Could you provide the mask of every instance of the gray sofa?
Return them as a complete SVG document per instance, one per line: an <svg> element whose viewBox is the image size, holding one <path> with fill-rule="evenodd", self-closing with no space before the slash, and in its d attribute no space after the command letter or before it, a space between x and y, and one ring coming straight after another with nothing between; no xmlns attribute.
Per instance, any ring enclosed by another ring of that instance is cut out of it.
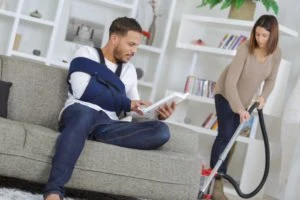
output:
<svg viewBox="0 0 300 200"><path fill-rule="evenodd" d="M172 134L170 141L161 149L149 151L135 150L101 143L93 141L87 141L83 151L77 163L72 177L66 187L151 199L196 200L200 177L199 141L197 134L174 126L170 126ZM12 82L8 103L8 115L7 119L0 117L0 175L42 183L46 183L51 165L51 161L54 151L55 142L58 135L57 127L57 118L66 98L67 92L66 76L67 70L10 57L0 56L1 80Z"/></svg>

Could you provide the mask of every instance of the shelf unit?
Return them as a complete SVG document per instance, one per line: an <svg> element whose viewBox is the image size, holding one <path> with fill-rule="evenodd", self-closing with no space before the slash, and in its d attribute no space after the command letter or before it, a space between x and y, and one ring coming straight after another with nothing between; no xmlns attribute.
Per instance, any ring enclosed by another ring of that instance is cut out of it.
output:
<svg viewBox="0 0 300 200"><path fill-rule="evenodd" d="M223 70L222 66L225 67L229 64L232 58L236 54L236 50L232 50L217 48L224 35L228 33L237 35L242 34L249 38L252 27L255 22L248 21L227 19L193 15L183 15L180 24L176 44L177 48L189 53L191 57L187 75L193 75L198 74L200 78L216 81L220 74ZM264 169L264 156L257 157L258 154L263 156L263 144L260 138L256 134L258 131L258 119L255 114L251 130L249 137L238 136L237 142L240 146L240 153L235 153L231 163L229 164L228 173L234 176L238 180L243 191L252 191L259 181L262 175L262 171L257 172L249 167L251 162L256 164L259 169ZM215 131L201 127L202 123L211 112L215 113L214 100L210 98L191 95L187 100L177 106L176 112L168 119L168 123L172 124L196 131L201 136L205 135L211 138L204 139L212 146L212 139L217 135L217 131ZM282 59L279 70L276 82L273 90L264 109L264 115L268 117L280 117L282 112L286 88L291 64L289 61ZM279 28L281 36L297 37L298 33L280 24ZM205 45L199 46L193 42L198 39L204 40ZM231 194L236 194L234 190L226 186L225 191ZM210 158L210 153L205 148L206 157ZM175 91L168 89L165 96ZM176 90L183 93L183 87ZM240 166L238 170L236 166ZM206 148L211 149L211 146ZM202 141L201 144L206 143Z"/></svg>
<svg viewBox="0 0 300 200"><path fill-rule="evenodd" d="M81 23L86 23L91 25L95 27L95 32L93 38L99 38L101 45L102 45L107 41L108 37L108 30L112 20L118 17L123 16L128 16L132 17L136 15L138 1L136 0L93 0L65 0L65 3L63 7L64 15L60 17L60 21L57 32L57 36L54 42L53 49L52 53L48 60L49 61L47 64L61 67L68 68L71 59L75 52L81 45L77 43L67 40L66 37L68 33L68 26L70 26L69 21L74 20L81 20L80 24ZM97 32L96 28L103 27L102 32ZM77 26L79 24L74 24Z"/></svg>
<svg viewBox="0 0 300 200"><path fill-rule="evenodd" d="M8 34L1 38L0 47L0 54L4 54L10 56L15 56L33 60L40 62L47 63L47 60L50 54L50 48L55 38L55 31L58 24L64 0L48 0L43 2L36 0L15 0L7 1L7 8L0 10L0 15L5 16L6 20L1 17L0 28L1 29L6 31L0 31ZM36 10L42 14L41 18L36 18L29 15ZM34 55L33 53L34 49L40 51L40 55ZM20 44L15 46L16 39L16 35L19 35L18 42Z"/></svg>
<svg viewBox="0 0 300 200"><path fill-rule="evenodd" d="M164 1L158 1L160 2L159 6L161 10L158 12L163 12L162 16L158 16L156 26L156 30L154 40L152 45L141 44L137 53L132 61L136 67L143 69L144 75L139 82L139 90L141 99L145 99L154 102L157 93L158 83L160 78L160 74L162 67L170 33L170 30L174 13L177 0L166 0ZM143 5L142 1L139 1L139 6L138 8L141 13L137 13L137 19L140 23L143 29L147 31L149 27L143 23L143 21L138 14L143 15L147 14L143 12L146 10L141 8Z"/></svg>
<svg viewBox="0 0 300 200"><path fill-rule="evenodd" d="M153 45L140 44L138 51L131 61L137 68L142 68L144 76L138 81L138 85L141 98L142 99L153 101L155 97L159 76L167 44L171 22L175 8L176 0L167 0L162 2L161 6L168 9L165 11L164 18L159 18L157 21L157 30L156 35L161 36L154 39ZM97 19L97 22L104 26L101 45L104 45L108 39L108 30L111 23L116 17L127 16L136 18L141 24L143 29L148 27L142 25L143 20L138 17L138 13L143 5L142 2L151 8L150 4L145 0L141 1L135 0L116 0L112 1L104 0L75 0L71 2L67 0L64 8L70 8L72 9L65 13L66 16L72 16L84 19L90 21ZM62 17L61 22L59 25L58 37L54 43L53 52L48 60L47 64L67 68L72 57L76 49L80 47L80 45L65 40L66 30L68 23L68 17ZM92 20L90 17L90 12L96 13ZM83 12L74 12L79 9ZM63 59L67 62L62 62Z"/></svg>
<svg viewBox="0 0 300 200"><path fill-rule="evenodd" d="M100 37L101 46L105 44L108 39L109 27L111 23L116 17L127 16L135 18L141 23L143 30L148 30L153 16L153 12L150 3L146 0L47 0L43 1L37 0L9 0L6 9L0 9L0 30L5 30L0 41L0 54L19 57L32 60L43 63L50 66L56 66L64 68L68 68L71 59L75 52L81 45L66 39L67 31L70 19L74 18L89 22L104 27L101 35L96 35L96 30L93 37ZM176 0L165 0L156 5L156 11L159 11L156 21L156 28L154 40L152 45L141 44L137 53L132 61L135 66L142 69L144 76L138 81L138 85L142 99L154 101L156 94L157 87L165 53L176 3ZM30 13L36 10L43 15L41 18L30 17ZM19 42L18 49L14 48L17 33ZM34 50L40 50L40 55L33 55ZM144 24L145 20L148 20L148 24Z"/></svg>
<svg viewBox="0 0 300 200"><path fill-rule="evenodd" d="M16 16L16 14L14 12L5 10L0 10L0 16L8 17L12 17L15 18Z"/></svg>

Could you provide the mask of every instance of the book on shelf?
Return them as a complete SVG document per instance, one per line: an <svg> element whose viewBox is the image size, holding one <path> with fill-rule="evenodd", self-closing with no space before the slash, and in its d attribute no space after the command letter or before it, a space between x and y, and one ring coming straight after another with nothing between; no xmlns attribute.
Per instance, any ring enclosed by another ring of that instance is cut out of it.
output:
<svg viewBox="0 0 300 200"><path fill-rule="evenodd" d="M225 43L225 42L229 36L229 34L225 34L223 38L220 43L219 42L218 48L221 48Z"/></svg>
<svg viewBox="0 0 300 200"><path fill-rule="evenodd" d="M211 127L212 130L217 130L218 126L218 121L216 120L215 122Z"/></svg>
<svg viewBox="0 0 300 200"><path fill-rule="evenodd" d="M210 113L205 119L201 125L201 127L206 128L206 129L217 130L218 128L218 124L217 117L215 113ZM254 120L254 119L253 115L245 124L240 133L240 136L249 137Z"/></svg>
<svg viewBox="0 0 300 200"><path fill-rule="evenodd" d="M248 39L247 38L247 37L243 35L239 35L229 34L227 33L222 39L218 46L218 48L234 50L241 44Z"/></svg>
<svg viewBox="0 0 300 200"><path fill-rule="evenodd" d="M216 130L218 126L217 117L215 113L210 113L206 118L202 124L200 125L204 128L209 129Z"/></svg>
<svg viewBox="0 0 300 200"><path fill-rule="evenodd" d="M193 90L194 80L196 77L192 76L188 76L185 83L184 92L185 93L189 92Z"/></svg>
<svg viewBox="0 0 300 200"><path fill-rule="evenodd" d="M210 113L206 118L202 124L201 125L202 127L206 127L205 126L208 122L213 116L213 113Z"/></svg>
<svg viewBox="0 0 300 200"><path fill-rule="evenodd" d="M228 40L227 38L224 44L221 48L226 49L230 46L230 42L232 42L234 37L234 35L230 35L228 38Z"/></svg>
<svg viewBox="0 0 300 200"><path fill-rule="evenodd" d="M200 96L210 98L214 98L214 90L216 83L217 82L209 80L203 79L201 79L195 76L188 76L185 83L184 89L184 93L189 93L192 95Z"/></svg>

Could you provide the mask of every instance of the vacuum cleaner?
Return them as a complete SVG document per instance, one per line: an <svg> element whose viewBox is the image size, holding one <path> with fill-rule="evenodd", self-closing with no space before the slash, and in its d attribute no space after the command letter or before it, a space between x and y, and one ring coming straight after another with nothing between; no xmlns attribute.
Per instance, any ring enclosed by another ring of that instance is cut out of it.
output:
<svg viewBox="0 0 300 200"><path fill-rule="evenodd" d="M260 182L256 188L251 192L246 194L242 192L240 188L238 183L229 175L221 173L218 172L219 169L223 162L226 158L231 149L240 133L242 130L246 122L241 123L236 130L234 134L224 150L220 156L218 161L214 167L211 171L211 172L203 186L204 187L201 187L198 193L197 200L202 200L206 193L205 193L209 188L211 184L214 180L216 176L218 176L222 177L230 182L233 186L239 196L246 199L254 196L261 190L265 183L267 179L269 173L270 163L270 150L269 143L264 121L263 113L262 109L257 109L259 118L260 125L262 133L265 149L265 167L263 176ZM251 115L254 109L258 107L259 103L255 102L249 109L248 111Z"/></svg>

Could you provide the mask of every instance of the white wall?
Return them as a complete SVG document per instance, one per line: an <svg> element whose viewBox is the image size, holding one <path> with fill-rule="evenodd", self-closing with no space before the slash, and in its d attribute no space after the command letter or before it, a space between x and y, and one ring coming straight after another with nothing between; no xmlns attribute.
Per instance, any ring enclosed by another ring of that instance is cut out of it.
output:
<svg viewBox="0 0 300 200"><path fill-rule="evenodd" d="M171 36L169 41L168 52L165 59L165 66L163 72L164 76L163 80L160 80L160 85L166 87L161 90L159 96L164 96L163 91L168 88L182 91L184 86L185 78L188 74L188 70L187 69L191 59L191 52L183 51L175 48L177 35L181 17L182 14L194 14L206 16L222 17L227 18L228 10L221 10L217 7L211 10L207 8L196 8L196 5L200 4L201 0L195 1L181 1L177 1L177 6L171 31ZM281 119L274 119L268 123L272 126L268 128L270 139L273 145L271 151L272 157L270 174L266 186L266 194L278 198L279 196L279 189L277 189L281 161L280 154L280 141ZM292 62L292 67L288 85L288 89L286 99L288 99L289 95L297 80L299 75L300 69L297 65L300 65L300 39L286 36L280 38L280 45L283 51L283 57ZM282 0L278 2L280 8L279 15L277 16L279 23L300 33L300 14L298 13L299 7L297 6L297 0L290 0L286 1ZM258 18L262 14L266 14L265 8L261 4L257 4L254 20ZM205 60L214 58L204 54ZM225 66L221 66L220 69L215 73L220 73ZM274 14L271 11L270 14Z"/></svg>

